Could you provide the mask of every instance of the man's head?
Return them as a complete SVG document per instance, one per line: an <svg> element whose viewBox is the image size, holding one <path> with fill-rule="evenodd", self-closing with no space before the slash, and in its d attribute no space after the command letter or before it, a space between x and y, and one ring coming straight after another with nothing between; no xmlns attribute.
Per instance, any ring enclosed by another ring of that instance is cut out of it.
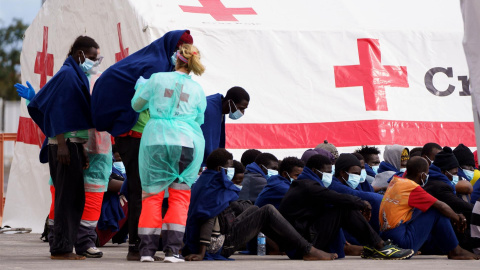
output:
<svg viewBox="0 0 480 270"><path fill-rule="evenodd" d="M98 54L99 46L94 39L87 36L78 36L72 45L70 50L67 56L72 56L73 60L79 64L84 63L88 58L95 63L98 59Z"/></svg>
<svg viewBox="0 0 480 270"><path fill-rule="evenodd" d="M434 165L440 168L441 172L451 181L455 178L459 179L458 178L458 174L457 176L459 164L451 148L449 147L444 147L443 150L438 153L435 157L433 164Z"/></svg>
<svg viewBox="0 0 480 270"><path fill-rule="evenodd" d="M436 143L431 142L424 145L422 149L421 156L427 160L429 164L432 164L434 160L436 155L442 150L441 146Z"/></svg>
<svg viewBox="0 0 480 270"><path fill-rule="evenodd" d="M468 147L463 144L459 144L453 151L453 153L455 156L461 168L465 170L474 171L475 167L475 161L474 156L472 152Z"/></svg>
<svg viewBox="0 0 480 270"><path fill-rule="evenodd" d="M334 145L330 143L326 140L324 140L324 142L316 146L316 148L318 148L326 150L330 152L334 157L336 160L339 156L339 154L337 149Z"/></svg>
<svg viewBox="0 0 480 270"><path fill-rule="evenodd" d="M211 170L220 171L227 168L233 167L233 155L225 149L223 148L218 148L210 153L210 155L208 156L206 161L207 169Z"/></svg>
<svg viewBox="0 0 480 270"><path fill-rule="evenodd" d="M365 169L365 161L364 157L360 154L355 152L356 153L351 153L360 161L360 165L361 169Z"/></svg>
<svg viewBox="0 0 480 270"><path fill-rule="evenodd" d="M245 167L239 161L235 160L233 160L233 166L235 170L235 173L233 177L232 182L237 185L242 185L242 184L244 177Z"/></svg>
<svg viewBox="0 0 480 270"><path fill-rule="evenodd" d="M354 152L357 153L358 153L363 156L365 163L367 163L370 167L379 166L380 162L379 156L380 152L378 148L374 147L364 146L360 146L362 147L358 149Z"/></svg>
<svg viewBox="0 0 480 270"><path fill-rule="evenodd" d="M239 118L245 114L245 110L248 108L250 97L246 90L238 86L236 86L229 89L226 94L222 102L222 114L228 114L231 119L235 120Z"/></svg>
<svg viewBox="0 0 480 270"><path fill-rule="evenodd" d="M305 163L313 156L319 154L325 156L330 159L333 164L335 161L335 157L328 151L324 149L318 148L314 148L316 149L309 149L304 152L301 158L301 160Z"/></svg>
<svg viewBox="0 0 480 270"><path fill-rule="evenodd" d="M394 144L396 145L387 145L385 146L384 157L385 162L390 164L394 166L397 170L401 170L406 168L406 164L409 158L409 152L408 148L403 147L405 146Z"/></svg>
<svg viewBox="0 0 480 270"><path fill-rule="evenodd" d="M351 154L344 153L340 155L335 164L335 177L341 181L345 184L347 184L348 178L349 180L350 175L356 175L360 176L361 174L361 164L357 157L356 157L352 154Z"/></svg>
<svg viewBox="0 0 480 270"><path fill-rule="evenodd" d="M298 176L302 173L304 167L304 163L299 159L295 157L285 157L281 162L279 166L279 174L283 177L287 179L293 180L297 180Z"/></svg>
<svg viewBox="0 0 480 270"><path fill-rule="evenodd" d="M406 166L407 171L406 172L406 178L407 178L415 182L420 185L424 186L426 183L428 179L429 168L429 164L427 160L422 157L417 156L410 158Z"/></svg>
<svg viewBox="0 0 480 270"><path fill-rule="evenodd" d="M264 174L268 174L268 169L273 170L277 170L278 172L278 160L273 154L269 153L261 153L256 157L255 162L262 170Z"/></svg>
<svg viewBox="0 0 480 270"><path fill-rule="evenodd" d="M330 159L325 156L319 154L317 155L311 156L308 160L306 164L306 167L313 171L321 180L323 177L323 173L332 173L332 163Z"/></svg>
<svg viewBox="0 0 480 270"><path fill-rule="evenodd" d="M423 148L421 147L416 147L411 150L410 151L410 157L418 156L422 156L421 155Z"/></svg>
<svg viewBox="0 0 480 270"><path fill-rule="evenodd" d="M247 150L243 153L241 158L241 162L245 167L250 164L254 162L257 156L262 153L262 152L256 149L251 149Z"/></svg>

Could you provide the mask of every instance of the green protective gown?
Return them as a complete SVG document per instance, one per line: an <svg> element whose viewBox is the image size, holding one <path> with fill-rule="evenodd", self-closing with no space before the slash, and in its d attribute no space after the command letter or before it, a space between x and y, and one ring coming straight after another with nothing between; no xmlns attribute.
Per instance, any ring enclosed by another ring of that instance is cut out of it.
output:
<svg viewBox="0 0 480 270"><path fill-rule="evenodd" d="M109 179L112 169L113 162L112 153L111 137L109 133L105 132L99 132L94 129L88 130L89 136L89 141L83 146L89 158L89 167L84 172L85 192L103 192L107 191Z"/></svg>
<svg viewBox="0 0 480 270"><path fill-rule="evenodd" d="M203 158L205 142L200 126L204 121L204 112L206 108L206 98L202 88L197 82L193 81L189 75L178 72L160 72L152 75L148 80L136 83L136 93L132 101L132 106L135 111L139 112L149 109L150 113L150 118L145 127L140 144L139 157L139 166L142 189L148 194L156 194L164 190L173 182L178 179L178 183L185 183L191 186L196 180ZM179 165L181 156L189 161L186 166ZM179 174L179 167L184 167L183 172Z"/></svg>

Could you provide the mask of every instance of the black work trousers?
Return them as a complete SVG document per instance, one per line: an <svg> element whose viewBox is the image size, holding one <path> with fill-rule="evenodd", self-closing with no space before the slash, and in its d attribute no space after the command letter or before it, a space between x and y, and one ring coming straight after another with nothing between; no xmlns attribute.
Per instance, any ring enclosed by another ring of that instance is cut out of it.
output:
<svg viewBox="0 0 480 270"><path fill-rule="evenodd" d="M142 207L142 191L141 182L139 174L139 169L138 158L141 138L135 138L128 136L124 137L116 137L115 142L118 151L122 159L122 161L125 167L127 177L128 203L128 218L129 244L129 251L139 251L138 247L140 243L140 239L138 235L138 225Z"/></svg>
<svg viewBox="0 0 480 270"><path fill-rule="evenodd" d="M77 233L83 212L85 201L83 167L85 164L85 159L83 145L79 143L72 143L68 138L66 143L70 154L70 165L58 163L57 156L58 145L49 145L48 152L50 173L55 189L54 216L53 237L50 248L51 255L69 253L73 251L73 246L77 239Z"/></svg>
<svg viewBox="0 0 480 270"><path fill-rule="evenodd" d="M256 206L252 206L247 209L235 219L231 231L225 236L225 240L222 251L222 256L227 257L231 256L237 249L242 247L261 232L278 244L282 250L287 250L296 249L303 254L309 254L312 245L308 243L282 215L278 211L274 206L268 204L260 208Z"/></svg>

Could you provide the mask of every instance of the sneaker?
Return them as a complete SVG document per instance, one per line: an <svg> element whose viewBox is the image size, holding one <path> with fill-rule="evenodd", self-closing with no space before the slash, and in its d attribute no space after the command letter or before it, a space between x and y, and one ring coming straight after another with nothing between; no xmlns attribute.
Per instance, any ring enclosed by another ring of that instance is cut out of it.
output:
<svg viewBox="0 0 480 270"><path fill-rule="evenodd" d="M153 262L155 261L153 257L151 256L141 256L140 261L143 262Z"/></svg>
<svg viewBox="0 0 480 270"><path fill-rule="evenodd" d="M89 247L82 255L88 258L101 258L103 256L103 252L98 249L95 247Z"/></svg>
<svg viewBox="0 0 480 270"><path fill-rule="evenodd" d="M385 241L385 243L383 248L379 250L366 247L364 249L364 254L362 254L362 258L368 258L376 260L401 260L408 259L414 255L414 250L410 249L403 249L393 244L391 240Z"/></svg>
<svg viewBox="0 0 480 270"><path fill-rule="evenodd" d="M172 250L168 249L166 250L165 251L165 257L163 261L166 263L178 263L185 262L185 260L183 256L179 254L174 254Z"/></svg>

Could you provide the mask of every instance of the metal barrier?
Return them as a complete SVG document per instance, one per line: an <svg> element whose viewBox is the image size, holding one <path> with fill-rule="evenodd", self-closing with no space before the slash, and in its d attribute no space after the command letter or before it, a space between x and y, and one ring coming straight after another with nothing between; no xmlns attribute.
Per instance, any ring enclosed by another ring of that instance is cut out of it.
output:
<svg viewBox="0 0 480 270"><path fill-rule="evenodd" d="M1 203L0 208L0 226L2 225L3 219L3 214L5 202L4 191L4 142L7 141L16 141L17 137L17 133L1 133L0 136L0 187L1 185L0 192L0 199Z"/></svg>

